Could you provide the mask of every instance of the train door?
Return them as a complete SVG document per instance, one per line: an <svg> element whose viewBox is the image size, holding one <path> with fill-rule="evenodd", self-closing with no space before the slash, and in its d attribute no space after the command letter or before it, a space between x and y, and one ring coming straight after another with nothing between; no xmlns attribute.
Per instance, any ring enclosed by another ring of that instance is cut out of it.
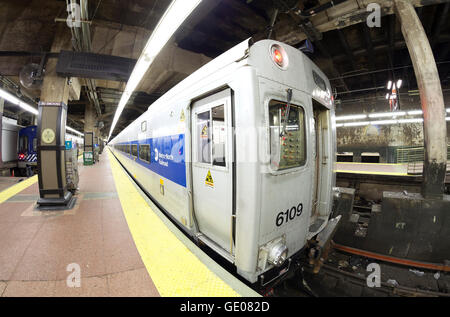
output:
<svg viewBox="0 0 450 317"><path fill-rule="evenodd" d="M328 213L329 205L328 198L326 194L327 184L329 184L327 170L329 167L332 153L329 150L329 110L317 101L312 98L313 111L314 115L313 120L313 127L314 157L313 164L314 162L313 191L313 201L311 215L311 223L316 225L312 227L319 228L324 221L323 217Z"/></svg>
<svg viewBox="0 0 450 317"><path fill-rule="evenodd" d="M232 254L233 245L232 240L233 192L233 148L231 104L231 90L228 89L195 102L191 110L192 152L192 180L194 213L200 232L225 250Z"/></svg>

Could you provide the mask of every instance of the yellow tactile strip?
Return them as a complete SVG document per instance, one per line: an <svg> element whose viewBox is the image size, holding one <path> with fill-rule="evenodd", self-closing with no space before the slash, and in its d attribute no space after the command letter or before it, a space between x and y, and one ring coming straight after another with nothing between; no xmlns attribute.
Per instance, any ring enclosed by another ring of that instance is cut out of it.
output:
<svg viewBox="0 0 450 317"><path fill-rule="evenodd" d="M409 174L405 173L386 172L382 172L366 171L361 171L343 170L334 170L334 172L339 173L344 173L357 174L361 174L380 175L388 175L399 176L410 176Z"/></svg>
<svg viewBox="0 0 450 317"><path fill-rule="evenodd" d="M116 187L124 214L134 241L146 268L161 296L171 297L176 296L191 297L202 296L206 297L213 296L230 297L239 295L235 290L210 270L169 230L163 222L154 212L137 190L112 154L107 150Z"/></svg>
<svg viewBox="0 0 450 317"><path fill-rule="evenodd" d="M4 190L0 193L0 203L2 203L20 192L38 181L38 177L39 176L35 175L12 186Z"/></svg>

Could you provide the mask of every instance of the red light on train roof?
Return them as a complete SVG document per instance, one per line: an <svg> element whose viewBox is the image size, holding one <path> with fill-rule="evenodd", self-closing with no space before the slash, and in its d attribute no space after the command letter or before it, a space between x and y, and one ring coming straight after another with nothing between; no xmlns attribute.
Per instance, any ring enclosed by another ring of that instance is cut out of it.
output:
<svg viewBox="0 0 450 317"><path fill-rule="evenodd" d="M279 66L283 66L283 57L281 52L277 49L275 49L273 55L274 60Z"/></svg>
<svg viewBox="0 0 450 317"><path fill-rule="evenodd" d="M277 44L273 44L270 48L270 54L271 58L276 65L280 68L284 70L286 70L288 66L288 57L285 50L284 49L281 45Z"/></svg>

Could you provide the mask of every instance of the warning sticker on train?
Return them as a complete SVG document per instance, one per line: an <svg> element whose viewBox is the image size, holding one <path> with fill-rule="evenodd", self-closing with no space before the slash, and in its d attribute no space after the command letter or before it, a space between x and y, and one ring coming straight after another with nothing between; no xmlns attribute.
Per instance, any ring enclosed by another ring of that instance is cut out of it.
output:
<svg viewBox="0 0 450 317"><path fill-rule="evenodd" d="M183 122L185 121L185 114L183 109L181 110L180 121Z"/></svg>
<svg viewBox="0 0 450 317"><path fill-rule="evenodd" d="M214 182L212 177L211 174L210 170L209 169L207 175L205 179L205 183L207 186L214 187Z"/></svg>
<svg viewBox="0 0 450 317"><path fill-rule="evenodd" d="M208 128L206 124L202 129L201 132L201 137L203 138L207 138L208 136Z"/></svg>

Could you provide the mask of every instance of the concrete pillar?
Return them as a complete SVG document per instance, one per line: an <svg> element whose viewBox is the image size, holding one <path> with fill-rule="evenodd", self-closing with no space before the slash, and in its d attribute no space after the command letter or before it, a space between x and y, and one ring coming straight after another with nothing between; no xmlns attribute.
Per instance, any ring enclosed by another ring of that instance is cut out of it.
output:
<svg viewBox="0 0 450 317"><path fill-rule="evenodd" d="M419 89L424 121L424 137L425 155L423 175L422 193L424 197L433 197L442 196L444 189L444 184L446 169L446 160L447 162L445 109L442 91L438 72L432 50L425 32L412 4L406 0L394 0L394 9L397 16L400 21L403 35L408 48L413 65Z"/></svg>
<svg viewBox="0 0 450 317"><path fill-rule="evenodd" d="M59 77L56 73L56 69L57 59L49 59L46 64L46 70L41 91L39 108L38 131L38 176L40 197L37 203L39 207L43 209L67 206L72 201L72 195L67 189L65 175L65 159L64 142L68 99L69 95L69 87L67 78ZM66 24L59 24L57 27L51 50L51 52L59 52L63 49L70 49L72 45L70 39L70 31Z"/></svg>
<svg viewBox="0 0 450 317"><path fill-rule="evenodd" d="M84 131L87 132L95 132L96 114L95 107L91 103L87 103L85 109L84 120Z"/></svg>
<svg viewBox="0 0 450 317"><path fill-rule="evenodd" d="M41 91L41 101L52 102L64 102L67 106L69 94L69 87L67 78L58 77L56 71L57 59L51 57L47 62L45 68L45 74ZM72 46L70 39L70 30L65 23L58 24L58 25L54 40L52 45L51 52L59 53L62 49L70 50Z"/></svg>

